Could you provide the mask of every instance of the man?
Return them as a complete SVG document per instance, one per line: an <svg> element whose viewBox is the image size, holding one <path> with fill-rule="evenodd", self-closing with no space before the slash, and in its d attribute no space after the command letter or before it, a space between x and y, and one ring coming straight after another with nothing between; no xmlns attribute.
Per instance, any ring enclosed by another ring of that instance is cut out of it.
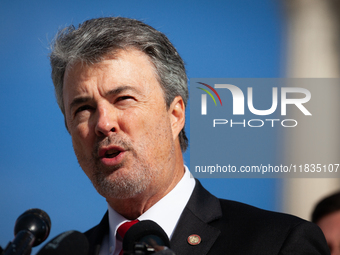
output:
<svg viewBox="0 0 340 255"><path fill-rule="evenodd" d="M315 207L312 214L312 222L316 223L320 227L324 234L331 252L331 255L340 255L340 192L337 192L329 196L328 196L320 201L318 203Z"/></svg>
<svg viewBox="0 0 340 255"><path fill-rule="evenodd" d="M99 225L86 232L91 247L90 254L119 254L123 242L117 232L118 227L128 220L153 220L163 228L171 240L171 249L178 254L329 254L321 231L314 225L294 217L265 211L242 204L218 199L206 191L197 180L191 178L188 170L183 163L182 152L187 148L187 139L184 132L185 110L188 96L187 79L183 62L176 50L164 34L141 22L125 18L101 18L84 22L76 29L72 27L65 29L57 35L51 55L52 77L55 87L58 103L65 117L66 127L71 135L73 144L79 163L97 190L108 201L108 212Z"/></svg>

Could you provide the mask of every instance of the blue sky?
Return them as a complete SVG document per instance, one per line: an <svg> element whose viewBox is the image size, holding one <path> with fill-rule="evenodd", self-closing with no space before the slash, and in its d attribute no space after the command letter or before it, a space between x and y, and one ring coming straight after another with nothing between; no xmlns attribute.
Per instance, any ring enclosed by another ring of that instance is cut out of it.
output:
<svg viewBox="0 0 340 255"><path fill-rule="evenodd" d="M15 221L19 215L29 208L41 208L49 214L52 220L51 238L64 231L73 229L84 231L98 223L105 212L107 207L105 199L98 195L90 182L80 168L74 155L70 137L64 126L63 117L56 103L48 60L49 44L58 29L71 24L77 25L87 19L104 16L123 16L142 20L166 34L178 50L185 62L189 78L205 78L232 77L236 78L281 77L282 35L284 26L279 1L266 0L184 1L67 1L0 1L0 113L2 118L0 128L0 157L0 206L2 210L0 220L0 244L3 248L13 237L13 230ZM280 190L280 181L273 179L201 179L202 184L214 194L220 197L245 202L265 209L278 210L277 198ZM239 137L245 153L253 153L254 144L259 144L259 148L270 157L276 157L275 134L271 133L266 139L257 137L252 140ZM184 160L189 161L188 152Z"/></svg>

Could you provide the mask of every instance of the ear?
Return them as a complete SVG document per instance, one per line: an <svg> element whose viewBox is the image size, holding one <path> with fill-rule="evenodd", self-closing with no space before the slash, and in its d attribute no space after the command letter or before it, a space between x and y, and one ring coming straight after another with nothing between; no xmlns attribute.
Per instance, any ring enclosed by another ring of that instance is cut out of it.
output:
<svg viewBox="0 0 340 255"><path fill-rule="evenodd" d="M171 124L173 136L174 141L178 136L180 132L183 128L185 124L185 106L183 100L181 96L176 96L170 106L169 111Z"/></svg>

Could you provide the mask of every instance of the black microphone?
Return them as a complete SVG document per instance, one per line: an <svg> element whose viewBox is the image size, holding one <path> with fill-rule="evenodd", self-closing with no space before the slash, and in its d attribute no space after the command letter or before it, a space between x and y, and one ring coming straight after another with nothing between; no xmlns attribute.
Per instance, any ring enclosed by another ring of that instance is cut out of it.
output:
<svg viewBox="0 0 340 255"><path fill-rule="evenodd" d="M148 254L160 254L176 255L170 249L170 243L169 239L167 235L164 231L158 224L153 221L149 220L145 220L137 223L130 227L126 233L123 240L123 247L124 255L137 254L145 255Z"/></svg>
<svg viewBox="0 0 340 255"><path fill-rule="evenodd" d="M51 222L50 218L47 213L40 209L29 209L17 218L15 225L14 232L15 237L12 242L9 243L5 249L4 255L29 255L31 252L31 248L40 244L47 238L50 232L51 226Z"/></svg>
<svg viewBox="0 0 340 255"><path fill-rule="evenodd" d="M47 243L37 254L38 255L87 255L88 253L89 248L89 244L87 239L85 235L77 231L67 231L57 236Z"/></svg>

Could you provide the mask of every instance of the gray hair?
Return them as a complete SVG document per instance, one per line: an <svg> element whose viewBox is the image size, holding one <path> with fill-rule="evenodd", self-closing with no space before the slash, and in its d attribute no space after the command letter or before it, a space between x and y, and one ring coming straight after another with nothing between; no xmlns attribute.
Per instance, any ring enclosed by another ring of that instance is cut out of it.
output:
<svg viewBox="0 0 340 255"><path fill-rule="evenodd" d="M54 40L50 57L50 61L52 69L52 79L55 87L55 91L58 104L65 117L65 112L63 98L63 81L66 67L76 62L83 62L87 64L97 63L103 60L106 55L111 54L118 50L132 47L143 52L148 56L155 67L159 82L163 90L166 104L168 108L176 96L181 96L186 107L188 98L188 93L187 78L183 61L175 48L164 34L138 20L120 17L107 17L88 20L81 24L77 29L72 25L59 31ZM188 145L188 141L183 127L179 135L179 139L182 151L186 150Z"/></svg>

